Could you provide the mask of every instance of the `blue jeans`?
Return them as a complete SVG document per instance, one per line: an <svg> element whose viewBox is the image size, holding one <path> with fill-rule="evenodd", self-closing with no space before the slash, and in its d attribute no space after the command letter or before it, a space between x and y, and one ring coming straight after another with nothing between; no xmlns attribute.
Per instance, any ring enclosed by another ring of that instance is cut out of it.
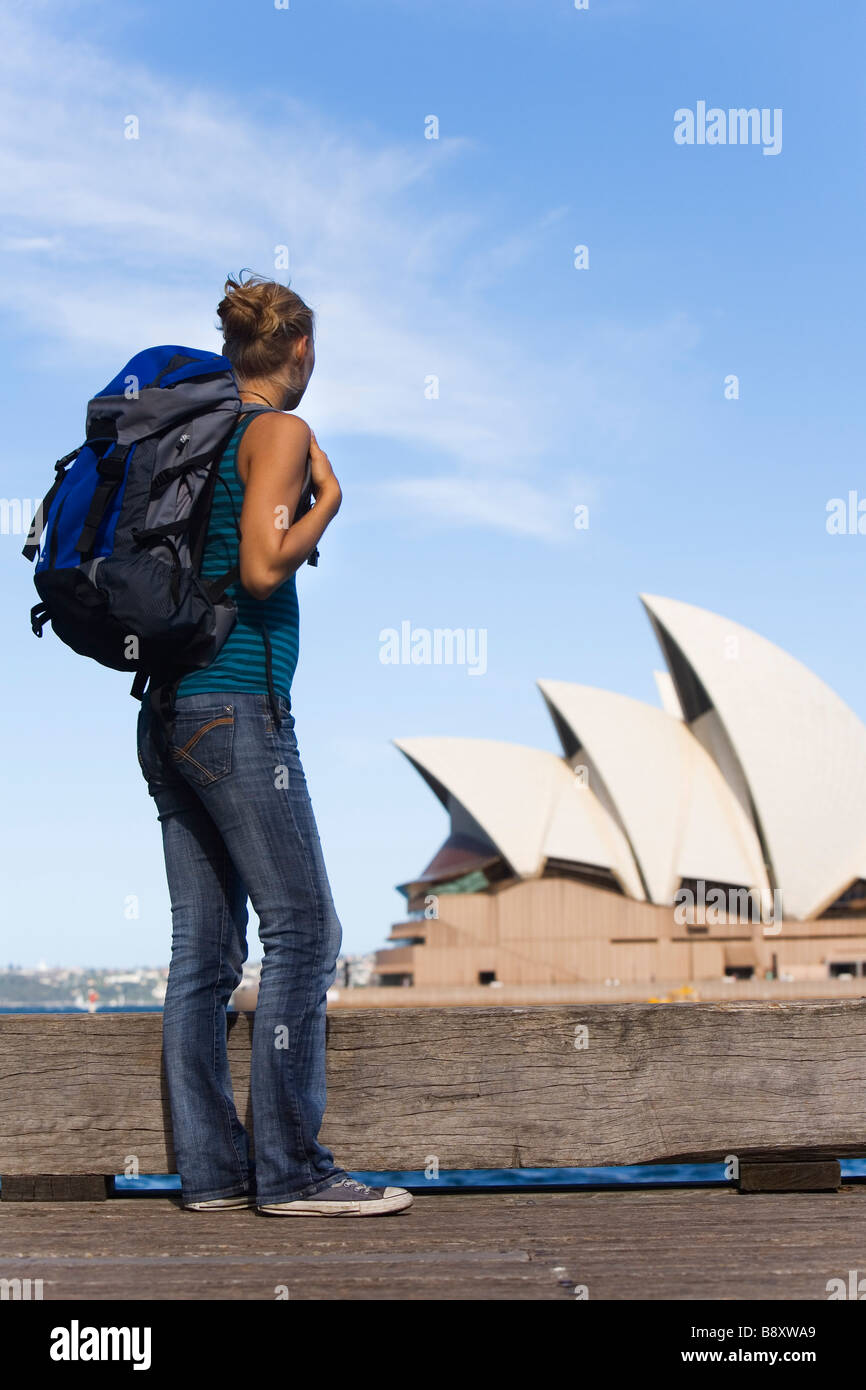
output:
<svg viewBox="0 0 866 1390"><path fill-rule="evenodd" d="M266 694L227 691L178 697L171 745L145 697L138 720L138 757L161 823L172 914L172 951L163 1018L163 1046L176 1160L185 1202L255 1193L259 1205L310 1194L344 1172L317 1138L326 1103L325 1060L326 992L335 978L341 935L298 749L288 699L279 695L282 724L275 728ZM251 1100L255 1137L255 1163L251 1163L249 1137L236 1112L227 1058L226 1006L247 958L248 895L258 915L264 955L252 1041Z"/></svg>

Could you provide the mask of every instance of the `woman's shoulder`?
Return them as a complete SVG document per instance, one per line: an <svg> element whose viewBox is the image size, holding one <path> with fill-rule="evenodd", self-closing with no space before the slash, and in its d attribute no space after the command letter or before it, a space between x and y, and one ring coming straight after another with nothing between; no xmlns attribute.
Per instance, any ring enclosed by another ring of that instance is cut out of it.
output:
<svg viewBox="0 0 866 1390"><path fill-rule="evenodd" d="M236 470L241 482L245 487L248 479L250 466L254 459L267 455L271 459L285 457L293 466L299 466L299 460L306 460L310 448L311 428L299 417L289 413L274 411L267 411L254 416L243 432L237 449Z"/></svg>
<svg viewBox="0 0 866 1390"><path fill-rule="evenodd" d="M308 424L298 416L290 412L271 410L256 414L243 432L242 443L250 444L254 441L258 444L268 447L276 444L284 446L304 442L309 445L311 430Z"/></svg>

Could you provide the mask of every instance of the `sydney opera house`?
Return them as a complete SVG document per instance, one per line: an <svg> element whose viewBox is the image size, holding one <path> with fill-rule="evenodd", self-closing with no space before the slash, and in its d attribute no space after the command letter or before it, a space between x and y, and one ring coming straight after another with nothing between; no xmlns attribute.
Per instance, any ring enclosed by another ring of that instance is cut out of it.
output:
<svg viewBox="0 0 866 1390"><path fill-rule="evenodd" d="M538 682L562 749L561 755L512 743L448 737L404 738L394 742L448 811L451 832L425 869L401 887L408 909L376 961L381 983L441 986L703 981L753 978L793 982L858 978L866 973L866 727L833 691L791 655L746 628L678 600L642 596L668 669L657 675L660 707L588 686L553 680Z"/></svg>

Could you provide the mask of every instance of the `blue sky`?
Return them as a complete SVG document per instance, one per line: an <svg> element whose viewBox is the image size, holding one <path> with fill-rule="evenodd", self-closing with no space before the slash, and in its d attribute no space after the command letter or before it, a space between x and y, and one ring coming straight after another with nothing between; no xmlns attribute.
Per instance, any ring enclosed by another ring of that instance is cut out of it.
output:
<svg viewBox="0 0 866 1390"><path fill-rule="evenodd" d="M657 702L651 671L662 663L636 595L643 590L694 602L752 627L805 661L866 718L862 623L866 535L828 536L826 502L866 486L863 476L864 9L850 0L828 7L791 0L695 5L693 0L535 0L293 0L286 11L262 0L132 4L29 2L7 6L0 47L2 372L7 402L0 491L7 500L42 495L56 459L81 440L85 403L137 349L163 341L218 348L215 313L225 275L245 266L272 274L276 246L289 246L292 283L319 312L316 376L301 407L344 484L344 507L322 546L321 567L301 573L301 661L293 692L299 741L349 951L379 946L403 904L393 887L425 865L447 831L444 813L389 740L413 734L471 735L557 748L535 679L579 680ZM158 825L134 756L135 712L125 679L28 630L35 590L16 535L0 535L3 588L3 962L110 965L167 962L170 934ZM379 632L408 620L415 627L486 628L489 669L381 664ZM697 105L782 109L783 150L674 143L674 111ZM574 269L575 245L589 246L589 269ZM727 375L739 376L740 399L724 399ZM589 506L589 529L574 529L576 505ZM139 140L123 138L128 115L139 117ZM427 116L439 117L439 140L424 139ZM439 377L439 399L424 397L428 376Z"/></svg>

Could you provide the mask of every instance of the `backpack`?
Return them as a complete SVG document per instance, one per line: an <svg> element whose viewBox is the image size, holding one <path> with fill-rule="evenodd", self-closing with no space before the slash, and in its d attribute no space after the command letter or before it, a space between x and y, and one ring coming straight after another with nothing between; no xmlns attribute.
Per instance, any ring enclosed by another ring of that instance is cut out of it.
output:
<svg viewBox="0 0 866 1390"><path fill-rule="evenodd" d="M31 628L38 638L49 620L57 637L77 652L113 669L136 672L131 694L142 700L149 680L151 705L168 727L172 723L175 686L184 674L210 665L234 626L238 610L227 590L240 579L238 565L212 581L199 575L221 456L242 413L266 413L271 407L242 404L230 362L218 354L176 346L159 346L137 354L87 406L85 443L55 463L55 480L34 516L22 554L31 561L38 556L33 579L41 601L31 609ZM295 521L311 507L310 461ZM317 564L315 549L307 562Z"/></svg>

